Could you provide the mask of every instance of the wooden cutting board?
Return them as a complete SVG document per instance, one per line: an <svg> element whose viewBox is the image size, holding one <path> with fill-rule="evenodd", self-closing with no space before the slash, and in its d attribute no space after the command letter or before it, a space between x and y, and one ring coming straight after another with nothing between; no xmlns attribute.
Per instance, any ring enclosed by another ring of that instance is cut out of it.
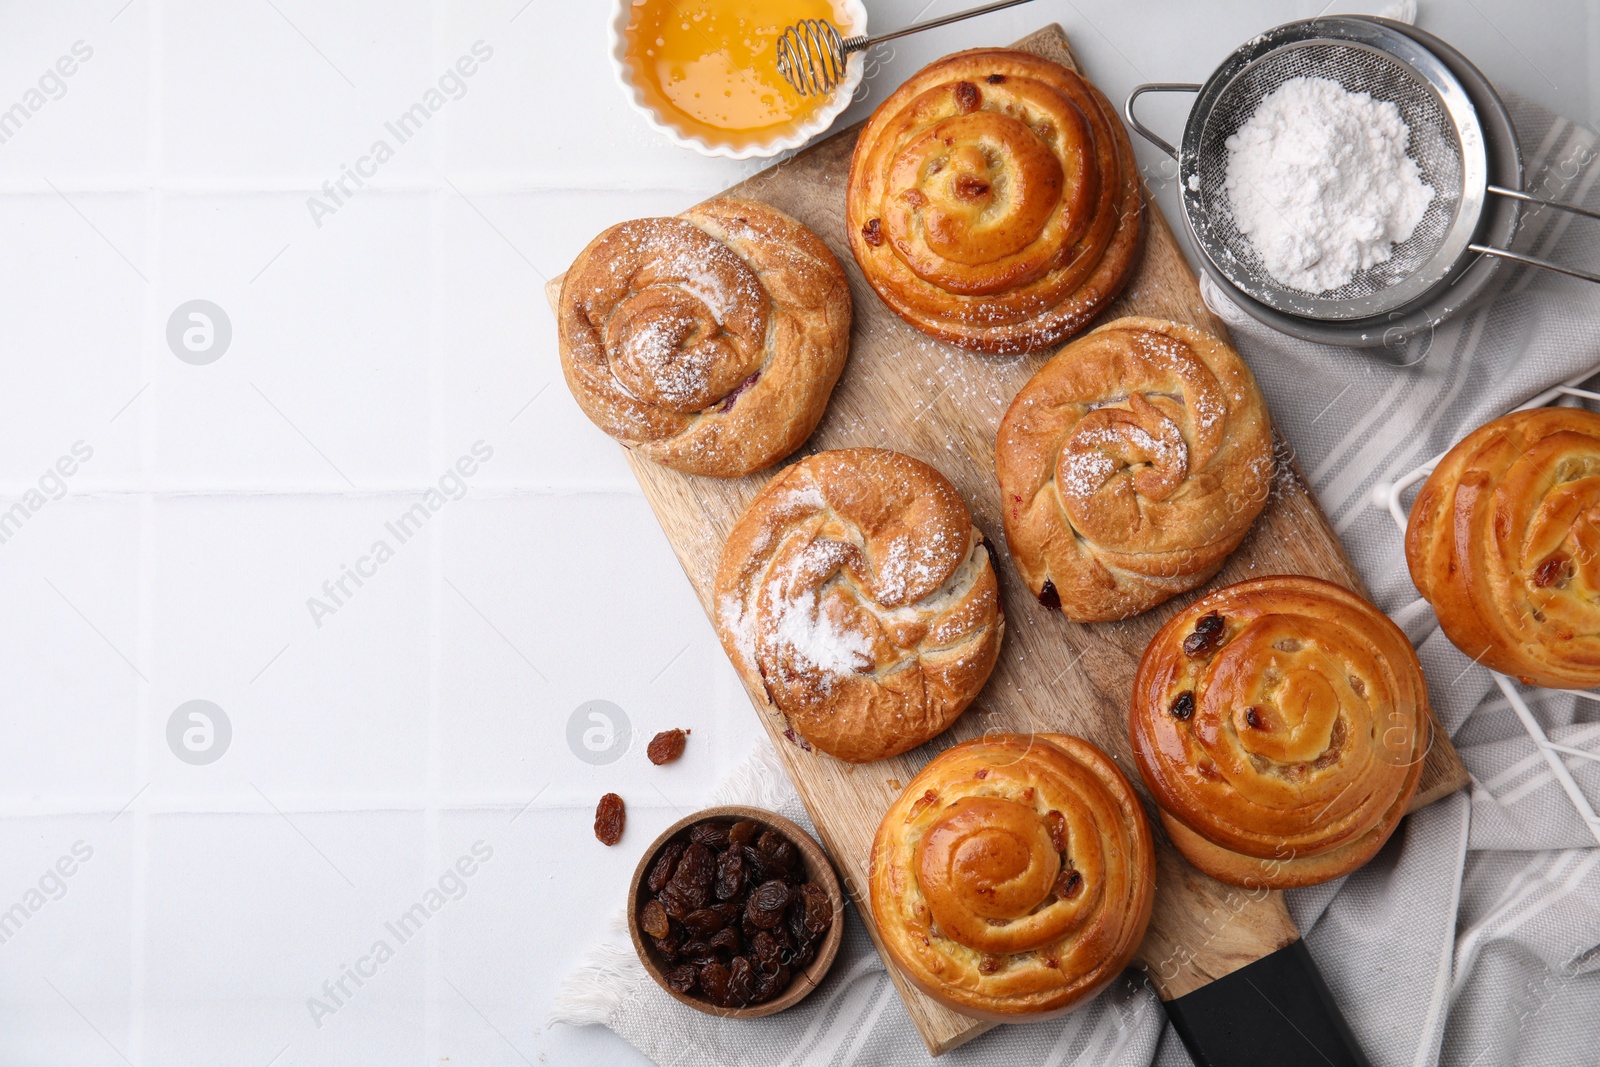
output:
<svg viewBox="0 0 1600 1067"><path fill-rule="evenodd" d="M881 815L916 772L943 748L988 732L1069 732L1089 739L1113 755L1132 781L1140 783L1127 736L1127 704L1135 668L1151 636L1179 606L1215 587L1274 572L1314 575L1366 592L1286 449L1282 447L1274 495L1245 542L1210 584L1136 619L1080 626L1038 606L1002 553L1001 575L1008 627L998 665L978 701L944 736L899 758L855 766L798 747L785 736L786 723L760 690L749 695L875 940L866 893L869 850ZM843 229L845 190L858 125L840 132L726 191L776 206L806 224L825 240L848 271L855 307L850 358L821 425L794 460L820 450L866 446L891 448L925 460L949 477L971 505L977 525L997 544L1003 543L1001 504L993 462L997 426L1011 399L1048 356L988 358L932 341L902 322L874 295L854 263ZM1138 959L1165 1001L1186 994L1294 941L1299 936L1278 893L1235 889L1202 875L1179 856L1151 817L1157 841L1158 883L1153 918ZM629 462L708 615L714 618L712 586L722 543L749 501L777 469L732 481L683 475L629 453ZM1147 198L1148 241L1142 264L1125 294L1098 321L1140 314L1188 322L1226 339L1226 327L1204 305L1195 276L1156 204ZM935 1056L992 1026L951 1012L912 987L889 965L908 1012ZM1436 729L1413 809L1462 788L1467 774L1442 729ZM1048 25L1014 46L1077 68L1062 28ZM559 277L546 288L553 307L559 294Z"/></svg>

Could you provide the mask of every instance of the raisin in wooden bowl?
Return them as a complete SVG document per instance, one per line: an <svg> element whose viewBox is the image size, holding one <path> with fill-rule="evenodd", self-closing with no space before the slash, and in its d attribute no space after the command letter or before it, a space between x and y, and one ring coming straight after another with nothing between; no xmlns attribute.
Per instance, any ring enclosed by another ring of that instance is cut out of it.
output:
<svg viewBox="0 0 1600 1067"><path fill-rule="evenodd" d="M628 903L630 934L639 957L652 978L676 999L700 1011L726 1018L754 1018L774 1014L800 1001L814 989L834 961L842 937L844 897L834 869L822 848L796 824L772 812L743 805L708 808L673 824L649 846L634 873Z"/></svg>

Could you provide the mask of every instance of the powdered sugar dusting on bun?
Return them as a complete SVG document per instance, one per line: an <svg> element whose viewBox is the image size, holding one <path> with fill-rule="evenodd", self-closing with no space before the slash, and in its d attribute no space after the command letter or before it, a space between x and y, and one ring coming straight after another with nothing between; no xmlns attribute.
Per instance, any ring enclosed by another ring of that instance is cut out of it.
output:
<svg viewBox="0 0 1600 1067"><path fill-rule="evenodd" d="M1242 359L1223 342L1191 326L1148 318L1126 318L1109 323L1067 346L1040 369L1015 397L997 434L996 467L1002 491L1007 542L1020 574L1041 602L1079 621L1107 621L1139 613L1210 578L1244 537L1270 496L1275 466L1272 432L1264 401Z"/></svg>
<svg viewBox="0 0 1600 1067"><path fill-rule="evenodd" d="M846 359L851 313L848 285L838 262L817 236L781 212L751 200L723 199L705 203L677 217L623 222L600 235L581 253L564 279L558 313L563 371L575 399L593 422L625 445L679 471L736 478L770 465L800 446L818 423Z"/></svg>
<svg viewBox="0 0 1600 1067"><path fill-rule="evenodd" d="M716 577L717 628L726 649L752 690L763 693L799 734L824 752L854 762L885 758L913 748L943 731L977 695L996 660L1003 631L997 580L986 545L956 489L932 467L898 453L874 449L849 449L812 455L782 472L757 496L731 532Z"/></svg>

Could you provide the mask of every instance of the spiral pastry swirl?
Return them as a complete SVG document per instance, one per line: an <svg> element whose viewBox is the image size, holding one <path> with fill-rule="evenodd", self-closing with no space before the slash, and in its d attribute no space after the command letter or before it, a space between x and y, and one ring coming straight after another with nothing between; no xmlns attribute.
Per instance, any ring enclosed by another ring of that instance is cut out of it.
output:
<svg viewBox="0 0 1600 1067"><path fill-rule="evenodd" d="M620 442L659 463L692 474L734 478L765 468L798 448L817 425L846 360L852 309L847 280L836 259L817 236L778 210L749 200L722 199L708 202L675 217L626 221L602 233L580 254L563 281L558 313L563 371L572 394L591 421Z"/></svg>
<svg viewBox="0 0 1600 1067"><path fill-rule="evenodd" d="M803 739L841 760L863 762L890 757L920 745L945 730L978 694L996 662L1004 628L997 578L988 547L954 486L931 466L899 453L874 449L848 449L815 454L782 471L758 494L728 536L714 585L719 636L749 688L765 694Z"/></svg>
<svg viewBox="0 0 1600 1067"><path fill-rule="evenodd" d="M1264 401L1248 368L1229 345L1193 327L1157 319L1123 318L1100 327L1059 351L1018 393L1000 424L995 458L1008 545L1020 575L1042 603L1078 621L1106 621L1138 614L1211 578L1242 540L1267 502L1275 469L1271 424Z"/></svg>
<svg viewBox="0 0 1600 1067"><path fill-rule="evenodd" d="M847 195L850 246L868 281L891 308L913 326L937 338L984 353L1036 352L1059 344L1120 293L1136 265L1143 241L1142 202L1137 168L1121 118L1098 90L1071 70L1031 54L1003 49L978 49L948 56L913 76L879 106L860 135L853 157Z"/></svg>
<svg viewBox="0 0 1600 1067"><path fill-rule="evenodd" d="M1088 742L1068 735L992 735L959 744L938 756L913 779L881 821L870 858L871 909L882 945L907 977L928 995L967 1015L1006 1022L1065 1011L1089 998L1127 966L1145 933L1153 902L1154 857L1151 833L1134 789L1109 757Z"/></svg>
<svg viewBox="0 0 1600 1067"><path fill-rule="evenodd" d="M1365 599L1333 583L1302 576L1275 576L1239 583L1202 598L1169 620L1151 641L1135 676L1130 729L1136 761L1173 842L1193 865L1224 882L1247 887L1285 888L1315 884L1347 873L1370 859L1390 836L1415 791L1429 741L1428 696L1417 658L1404 633Z"/></svg>
<svg viewBox="0 0 1600 1067"><path fill-rule="evenodd" d="M1579 408L1544 408L1510 414L1480 427L1451 449L1427 480L1412 511L1406 538L1407 563L1418 590L1433 605L1443 631L1460 650L1482 664L1533 685L1560 688L1589 688L1600 685L1600 415Z"/></svg>

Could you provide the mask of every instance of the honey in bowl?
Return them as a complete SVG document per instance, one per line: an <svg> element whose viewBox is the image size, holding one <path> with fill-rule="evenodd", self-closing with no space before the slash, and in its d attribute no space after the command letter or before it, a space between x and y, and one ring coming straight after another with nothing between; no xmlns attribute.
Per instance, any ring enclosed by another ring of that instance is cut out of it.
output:
<svg viewBox="0 0 1600 1067"><path fill-rule="evenodd" d="M785 81L776 66L777 39L788 28L803 19L825 19L844 29L830 0L635 0L626 34L626 56L636 84L649 106L682 133L738 147L765 142L792 131L826 103L825 95L801 96Z"/></svg>

